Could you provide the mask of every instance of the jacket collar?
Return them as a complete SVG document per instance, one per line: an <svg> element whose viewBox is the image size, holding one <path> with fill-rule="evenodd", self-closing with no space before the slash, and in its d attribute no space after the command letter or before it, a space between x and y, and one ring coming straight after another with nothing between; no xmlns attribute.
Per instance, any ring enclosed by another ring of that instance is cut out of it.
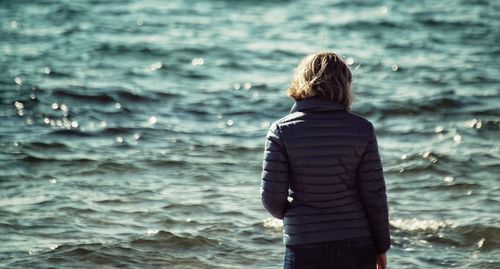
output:
<svg viewBox="0 0 500 269"><path fill-rule="evenodd" d="M299 111L318 111L316 112L323 111L336 111L334 110L344 111L346 110L341 104L335 101L316 98L311 98L303 100L297 101L296 101L291 109L290 113L293 113Z"/></svg>

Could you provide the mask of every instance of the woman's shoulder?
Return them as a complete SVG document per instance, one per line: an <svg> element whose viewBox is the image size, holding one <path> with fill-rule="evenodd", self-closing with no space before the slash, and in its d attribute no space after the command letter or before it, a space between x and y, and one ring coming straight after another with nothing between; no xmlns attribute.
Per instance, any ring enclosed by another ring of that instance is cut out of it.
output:
<svg viewBox="0 0 500 269"><path fill-rule="evenodd" d="M299 111L288 114L272 123L278 125L286 125L290 123L294 123L307 121L336 119L340 121L344 121L369 126L373 125L368 119L363 116L351 111L337 111L333 113L306 113Z"/></svg>
<svg viewBox="0 0 500 269"><path fill-rule="evenodd" d="M369 133L373 132L373 125L369 120L362 116L349 111L338 111L334 113L306 113L298 111L287 115L273 122L270 127L270 131L278 133L300 129L307 129L312 126L339 126L339 124L345 127L349 125L355 129L362 133Z"/></svg>
<svg viewBox="0 0 500 269"><path fill-rule="evenodd" d="M348 113L351 118L351 120L356 121L360 124L363 125L367 125L365 126L369 127L374 125L368 119L363 116L351 111L346 112Z"/></svg>
<svg viewBox="0 0 500 269"><path fill-rule="evenodd" d="M300 123L302 123L306 121L305 113L298 111L299 112L294 112L284 116L281 118L275 121L271 124L271 129L277 129L286 128L288 127L300 125Z"/></svg>

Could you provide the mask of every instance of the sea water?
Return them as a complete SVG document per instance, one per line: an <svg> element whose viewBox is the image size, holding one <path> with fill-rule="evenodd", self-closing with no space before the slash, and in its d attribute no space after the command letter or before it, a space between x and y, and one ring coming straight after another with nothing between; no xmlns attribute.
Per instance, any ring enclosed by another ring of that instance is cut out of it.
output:
<svg viewBox="0 0 500 269"><path fill-rule="evenodd" d="M271 218L261 205L259 190L264 137L271 123L287 114L293 102L284 95L296 64L308 53L326 50L340 53L354 72L353 88L359 100L351 110L371 120L376 127L386 177L393 244L388 254L390 268L500 268L500 83L500 3L492 0L462 1L340 1L336 0L244 1L149 0L145 1L0 1L0 268L281 268L283 256L280 222Z"/></svg>

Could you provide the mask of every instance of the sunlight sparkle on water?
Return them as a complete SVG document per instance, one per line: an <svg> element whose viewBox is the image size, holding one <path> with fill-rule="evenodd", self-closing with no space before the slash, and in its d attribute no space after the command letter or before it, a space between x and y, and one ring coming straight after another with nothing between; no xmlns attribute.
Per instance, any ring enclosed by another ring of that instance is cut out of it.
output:
<svg viewBox="0 0 500 269"><path fill-rule="evenodd" d="M14 104L17 109L23 109L24 107L23 103L19 102L20 101L15 101L15 103Z"/></svg>
<svg viewBox="0 0 500 269"><path fill-rule="evenodd" d="M485 239L486 238L483 238L479 240L477 244L478 248L481 248L483 246Z"/></svg>
<svg viewBox="0 0 500 269"><path fill-rule="evenodd" d="M69 129L71 129L71 120L70 122L67 118L63 118L63 122L62 120L64 128Z"/></svg>
<svg viewBox="0 0 500 269"><path fill-rule="evenodd" d="M163 66L162 62L158 62L151 64L150 69L153 71L155 71L162 68Z"/></svg>
<svg viewBox="0 0 500 269"><path fill-rule="evenodd" d="M260 126L263 128L268 128L270 126L270 122L268 121L265 121L261 122Z"/></svg>
<svg viewBox="0 0 500 269"><path fill-rule="evenodd" d="M468 128L473 128L480 129L482 127L482 123L481 120L473 119L465 122L465 126Z"/></svg>
<svg viewBox="0 0 500 269"><path fill-rule="evenodd" d="M267 228L277 231L281 231L281 230L283 226L282 221L279 220L274 218L268 218L264 220L263 221L263 225L266 229Z"/></svg>
<svg viewBox="0 0 500 269"><path fill-rule="evenodd" d="M253 85L249 82L245 82L243 85L243 87L245 90L249 90L252 86Z"/></svg>
<svg viewBox="0 0 500 269"><path fill-rule="evenodd" d="M148 119L148 123L152 125L156 124L158 120L157 117L153 116L152 116Z"/></svg>
<svg viewBox="0 0 500 269"><path fill-rule="evenodd" d="M61 110L67 112L68 110L68 106L64 104L61 104L60 107Z"/></svg>
<svg viewBox="0 0 500 269"><path fill-rule="evenodd" d="M200 66L204 64L204 59L200 57L196 57L198 58L193 58L191 63L192 63L193 66Z"/></svg>
<svg viewBox="0 0 500 269"><path fill-rule="evenodd" d="M445 176L447 177L444 177L443 181L447 183L450 183L454 181L454 177L450 176Z"/></svg>
<svg viewBox="0 0 500 269"><path fill-rule="evenodd" d="M431 153L433 152L422 152L420 153L423 158L428 160L433 163L436 163L438 161L437 157L433 154Z"/></svg>
<svg viewBox="0 0 500 269"><path fill-rule="evenodd" d="M412 218L414 219L396 219L390 220L390 224L400 229L407 231L430 230L437 230L442 228L449 227L455 228L457 225L452 222L448 220L444 220L420 219Z"/></svg>

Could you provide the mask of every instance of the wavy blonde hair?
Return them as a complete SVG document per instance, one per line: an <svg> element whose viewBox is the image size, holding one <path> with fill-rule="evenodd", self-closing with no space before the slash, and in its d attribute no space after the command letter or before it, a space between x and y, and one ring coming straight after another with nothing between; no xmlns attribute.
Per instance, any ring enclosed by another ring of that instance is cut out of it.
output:
<svg viewBox="0 0 500 269"><path fill-rule="evenodd" d="M346 109L350 109L351 105L355 99L350 87L352 80L352 74L347 64L336 54L332 52L321 52L306 56L299 64L296 69L290 86L286 94L297 101L317 97L323 99L336 101L343 105Z"/></svg>

